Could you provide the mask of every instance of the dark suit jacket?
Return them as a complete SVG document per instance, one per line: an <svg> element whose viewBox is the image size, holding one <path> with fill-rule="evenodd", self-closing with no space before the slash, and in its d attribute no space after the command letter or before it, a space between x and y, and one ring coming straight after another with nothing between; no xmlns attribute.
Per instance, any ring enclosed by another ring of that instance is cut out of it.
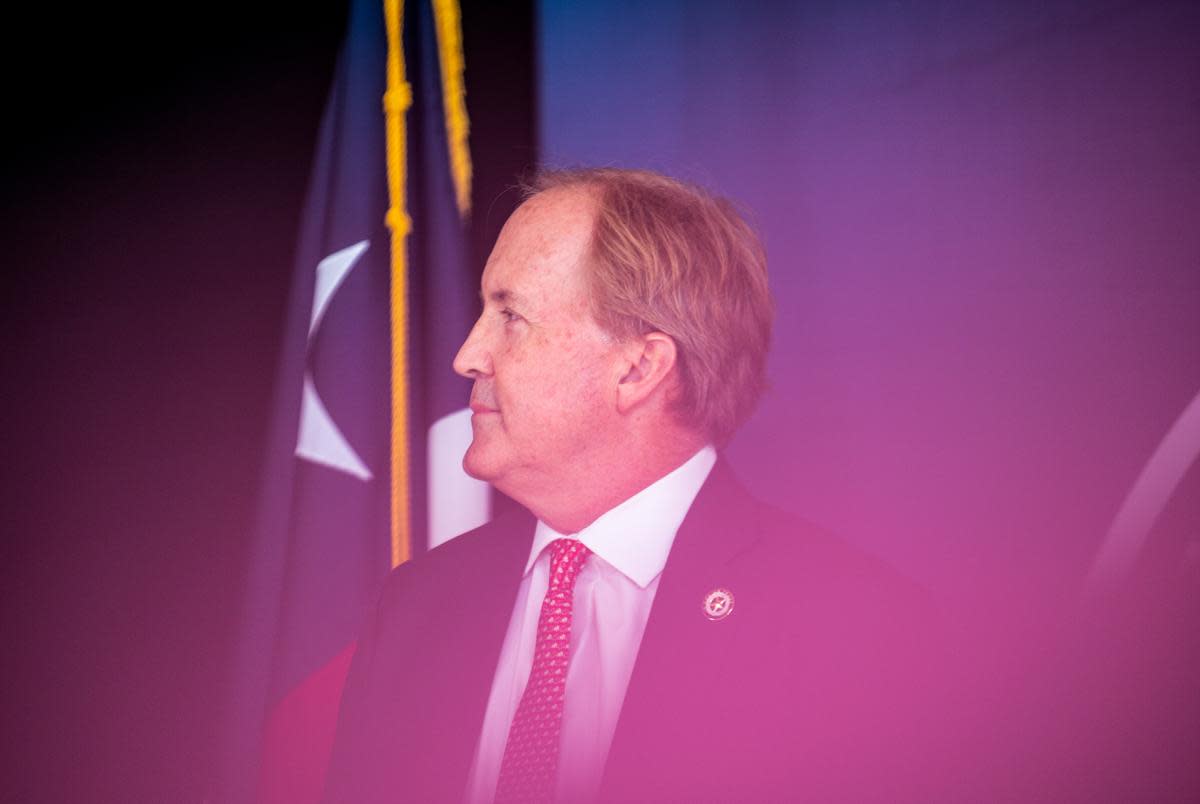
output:
<svg viewBox="0 0 1200 804"><path fill-rule="evenodd" d="M920 591L883 565L813 527L752 499L719 460L680 528L661 579L606 765L601 798L606 801L929 801L943 797L947 777L942 762L949 734L941 716L953 706L941 701L946 654L928 623L934 612ZM390 577L360 644L347 681L326 788L326 802L461 801L495 669L534 531L534 518L524 512L500 518L402 566ZM732 591L735 606L727 618L711 622L701 607L706 594L718 587Z"/></svg>

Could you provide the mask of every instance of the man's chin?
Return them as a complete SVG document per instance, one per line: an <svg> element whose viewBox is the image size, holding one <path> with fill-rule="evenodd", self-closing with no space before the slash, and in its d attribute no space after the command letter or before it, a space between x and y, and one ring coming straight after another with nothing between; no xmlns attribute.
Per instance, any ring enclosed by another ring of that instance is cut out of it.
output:
<svg viewBox="0 0 1200 804"><path fill-rule="evenodd" d="M465 472L473 478L487 482L494 482L497 474L494 462L489 460L485 450L475 441L468 448L463 458L462 465Z"/></svg>

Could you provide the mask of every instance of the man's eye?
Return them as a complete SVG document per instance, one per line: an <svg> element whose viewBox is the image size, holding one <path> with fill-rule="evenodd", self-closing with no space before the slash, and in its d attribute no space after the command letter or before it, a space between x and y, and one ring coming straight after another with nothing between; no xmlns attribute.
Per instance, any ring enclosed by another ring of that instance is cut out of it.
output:
<svg viewBox="0 0 1200 804"><path fill-rule="evenodd" d="M512 310L505 308L500 311L501 316L503 317L506 322L512 322L517 320L521 317Z"/></svg>

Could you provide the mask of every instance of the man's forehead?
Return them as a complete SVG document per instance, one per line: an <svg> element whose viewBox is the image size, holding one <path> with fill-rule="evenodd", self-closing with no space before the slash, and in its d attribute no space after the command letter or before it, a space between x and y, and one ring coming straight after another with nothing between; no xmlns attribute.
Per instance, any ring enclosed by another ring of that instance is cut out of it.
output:
<svg viewBox="0 0 1200 804"><path fill-rule="evenodd" d="M552 187L535 194L519 205L510 218L514 222L527 222L531 220L583 223L588 229L596 213L598 199L594 191L582 186Z"/></svg>
<svg viewBox="0 0 1200 804"><path fill-rule="evenodd" d="M481 299L486 302L515 304L542 295L548 290L578 283L582 264L589 250L595 211L591 198L581 191L564 188L547 191L534 197L521 206L506 223L485 268L481 282Z"/></svg>
<svg viewBox="0 0 1200 804"><path fill-rule="evenodd" d="M590 242L596 214L596 202L590 193L578 188L555 188L543 192L529 199L518 208L504 225L496 245L496 251L502 256L509 251L519 252L522 257L558 258L564 256L576 256L582 253Z"/></svg>

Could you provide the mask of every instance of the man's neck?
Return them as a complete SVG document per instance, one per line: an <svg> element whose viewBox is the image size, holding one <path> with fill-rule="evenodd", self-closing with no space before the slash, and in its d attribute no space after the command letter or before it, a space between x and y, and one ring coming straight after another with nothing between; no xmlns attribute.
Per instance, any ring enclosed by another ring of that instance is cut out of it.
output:
<svg viewBox="0 0 1200 804"><path fill-rule="evenodd" d="M514 498L528 508L541 520L558 532L565 534L578 533L602 515L684 464L708 443L703 437L693 436L681 438L652 451L644 450L635 456L617 456L588 468L588 477L546 489L546 493Z"/></svg>

